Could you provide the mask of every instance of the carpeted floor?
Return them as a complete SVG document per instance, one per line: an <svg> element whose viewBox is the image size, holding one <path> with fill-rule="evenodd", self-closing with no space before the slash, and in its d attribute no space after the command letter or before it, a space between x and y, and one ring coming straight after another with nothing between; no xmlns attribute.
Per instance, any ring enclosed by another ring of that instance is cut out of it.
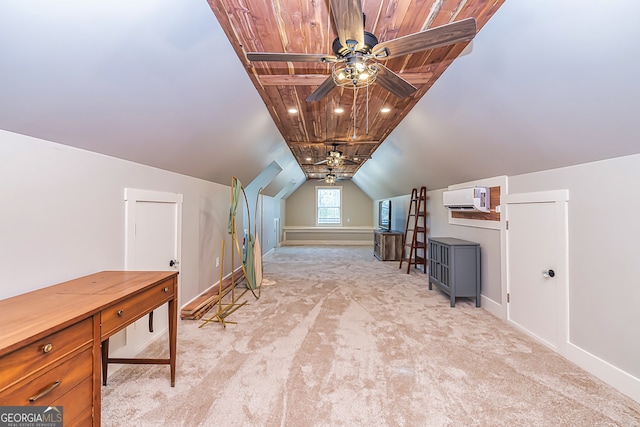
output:
<svg viewBox="0 0 640 427"><path fill-rule="evenodd" d="M178 333L178 363L175 389L170 387L167 366L128 365L115 372L103 388L102 421L104 426L496 426L640 426L640 405L475 305L473 300L458 299L455 309L450 307L448 297L436 290L429 291L426 275L416 272L408 275L394 262L380 262L373 258L371 248L287 247L278 249L264 261L264 277L274 285L264 286L258 301L249 293L242 298L249 302L226 319L238 324L210 323L199 329L200 321L180 321ZM146 352L156 355L166 351L165 340L155 342Z"/></svg>

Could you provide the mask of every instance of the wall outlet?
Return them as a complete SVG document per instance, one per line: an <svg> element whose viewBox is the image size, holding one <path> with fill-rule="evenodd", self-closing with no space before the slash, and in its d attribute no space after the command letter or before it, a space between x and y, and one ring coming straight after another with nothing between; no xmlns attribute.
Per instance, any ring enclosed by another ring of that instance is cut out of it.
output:
<svg viewBox="0 0 640 427"><path fill-rule="evenodd" d="M220 263L220 258L218 257L216 257L216 264L215 262L216 267L219 267Z"/></svg>

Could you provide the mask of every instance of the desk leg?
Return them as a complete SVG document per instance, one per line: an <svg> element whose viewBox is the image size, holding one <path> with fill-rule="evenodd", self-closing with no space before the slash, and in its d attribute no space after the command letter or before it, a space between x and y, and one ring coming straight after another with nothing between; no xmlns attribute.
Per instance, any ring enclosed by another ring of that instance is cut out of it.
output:
<svg viewBox="0 0 640 427"><path fill-rule="evenodd" d="M101 354L102 376L102 381L103 387L107 385L108 366L109 346L109 340L108 338L101 343Z"/></svg>
<svg viewBox="0 0 640 427"><path fill-rule="evenodd" d="M171 386L175 388L176 360L176 353L177 331L177 301L174 297L174 299L170 300L168 305L169 323L170 357L170 366Z"/></svg>

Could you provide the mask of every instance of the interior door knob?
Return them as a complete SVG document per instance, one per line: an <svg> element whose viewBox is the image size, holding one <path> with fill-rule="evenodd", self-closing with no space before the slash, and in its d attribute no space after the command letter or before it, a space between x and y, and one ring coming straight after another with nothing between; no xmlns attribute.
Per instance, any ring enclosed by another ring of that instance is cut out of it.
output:
<svg viewBox="0 0 640 427"><path fill-rule="evenodd" d="M548 278L552 278L556 275L555 274L554 270L550 269L548 270L542 271L542 273L543 277Z"/></svg>
<svg viewBox="0 0 640 427"><path fill-rule="evenodd" d="M179 261L177 260L170 260L169 264L171 268L172 267L179 265Z"/></svg>

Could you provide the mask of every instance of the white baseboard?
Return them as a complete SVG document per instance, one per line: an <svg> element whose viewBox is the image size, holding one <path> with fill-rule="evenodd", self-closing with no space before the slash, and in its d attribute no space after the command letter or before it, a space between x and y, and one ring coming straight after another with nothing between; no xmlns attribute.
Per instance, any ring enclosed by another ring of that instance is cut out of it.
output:
<svg viewBox="0 0 640 427"><path fill-rule="evenodd" d="M220 283L220 281L217 281L208 288L199 294L195 296L190 300L183 304L179 309L179 311L186 306L202 295L202 294L207 292ZM239 266L234 272L234 277L237 273L242 275L242 266ZM223 277L223 281L224 280L231 276L231 273L230 273Z"/></svg>
<svg viewBox="0 0 640 427"><path fill-rule="evenodd" d="M637 402L640 402L640 379L618 368L590 353L572 343L567 343L567 358L572 362L579 366Z"/></svg>
<svg viewBox="0 0 640 427"><path fill-rule="evenodd" d="M318 245L327 246L369 246L373 247L373 241L351 240L286 240L281 243L282 246L314 246Z"/></svg>
<svg viewBox="0 0 640 427"><path fill-rule="evenodd" d="M275 251L274 248L271 248L269 251L262 255L262 257L263 259L268 257L274 254Z"/></svg>
<svg viewBox="0 0 640 427"><path fill-rule="evenodd" d="M485 309L495 316L501 319L504 319L504 311L502 305L491 299L481 294L481 307Z"/></svg>

